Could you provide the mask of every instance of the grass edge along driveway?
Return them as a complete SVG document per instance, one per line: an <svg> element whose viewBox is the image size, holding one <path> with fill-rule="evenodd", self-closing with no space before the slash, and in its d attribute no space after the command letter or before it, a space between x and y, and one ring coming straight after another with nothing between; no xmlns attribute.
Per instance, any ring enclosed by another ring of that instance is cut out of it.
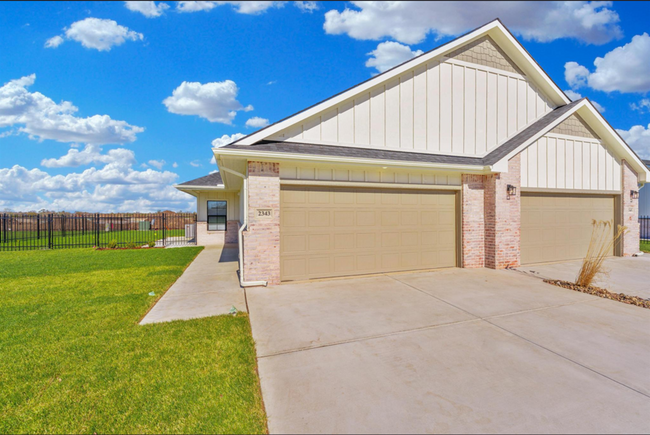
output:
<svg viewBox="0 0 650 435"><path fill-rule="evenodd" d="M199 253L201 248L106 251L86 249L0 253L0 416L0 433L262 433L266 431L266 422L256 369L255 351L248 315L224 316L141 326L137 323Z"/></svg>

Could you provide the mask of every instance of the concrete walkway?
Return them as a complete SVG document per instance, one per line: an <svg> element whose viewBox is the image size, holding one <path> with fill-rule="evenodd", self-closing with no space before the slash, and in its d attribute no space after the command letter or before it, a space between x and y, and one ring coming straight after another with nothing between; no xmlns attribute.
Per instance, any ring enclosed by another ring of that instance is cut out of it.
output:
<svg viewBox="0 0 650 435"><path fill-rule="evenodd" d="M206 247L190 265L182 275L156 304L139 324L145 324L199 318L227 314L233 306L239 311L246 311L246 303L243 289L239 285L237 272L238 268L237 256L238 252L236 247Z"/></svg>
<svg viewBox="0 0 650 435"><path fill-rule="evenodd" d="M639 257L614 257L606 259L604 265L605 273L597 276L594 285L610 291L650 299L650 253ZM582 260L564 262L522 266L519 270L542 278L555 279L574 282L581 267Z"/></svg>

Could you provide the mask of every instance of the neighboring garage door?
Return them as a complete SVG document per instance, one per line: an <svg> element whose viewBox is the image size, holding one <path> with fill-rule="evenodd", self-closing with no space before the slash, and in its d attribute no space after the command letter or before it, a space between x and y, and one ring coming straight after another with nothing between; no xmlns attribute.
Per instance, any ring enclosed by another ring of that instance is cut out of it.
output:
<svg viewBox="0 0 650 435"><path fill-rule="evenodd" d="M521 199L521 263L526 264L579 259L584 257L588 248L592 232L592 220L598 220L614 221L614 213L615 205L614 196L596 195L567 195L529 194L523 193Z"/></svg>
<svg viewBox="0 0 650 435"><path fill-rule="evenodd" d="M456 192L416 190L312 187L300 186L283 186L281 190L281 279L285 281L446 267L456 266Z"/></svg>

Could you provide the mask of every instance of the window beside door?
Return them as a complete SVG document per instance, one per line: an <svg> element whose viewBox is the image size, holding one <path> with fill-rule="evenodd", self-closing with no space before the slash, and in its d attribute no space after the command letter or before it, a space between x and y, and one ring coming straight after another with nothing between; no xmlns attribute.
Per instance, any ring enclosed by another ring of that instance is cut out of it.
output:
<svg viewBox="0 0 650 435"><path fill-rule="evenodd" d="M227 201L207 201L207 227L208 231L226 231L227 215Z"/></svg>

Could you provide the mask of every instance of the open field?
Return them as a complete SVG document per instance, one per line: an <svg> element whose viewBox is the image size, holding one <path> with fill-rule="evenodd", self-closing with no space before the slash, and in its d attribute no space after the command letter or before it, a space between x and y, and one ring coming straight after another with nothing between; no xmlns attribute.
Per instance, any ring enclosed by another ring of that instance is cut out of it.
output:
<svg viewBox="0 0 650 435"><path fill-rule="evenodd" d="M181 248L166 250L96 251L89 249L0 253L0 433L259 433L267 430L256 370L255 350L248 317L244 314L140 326L138 322L153 304L181 274L202 248Z"/></svg>

